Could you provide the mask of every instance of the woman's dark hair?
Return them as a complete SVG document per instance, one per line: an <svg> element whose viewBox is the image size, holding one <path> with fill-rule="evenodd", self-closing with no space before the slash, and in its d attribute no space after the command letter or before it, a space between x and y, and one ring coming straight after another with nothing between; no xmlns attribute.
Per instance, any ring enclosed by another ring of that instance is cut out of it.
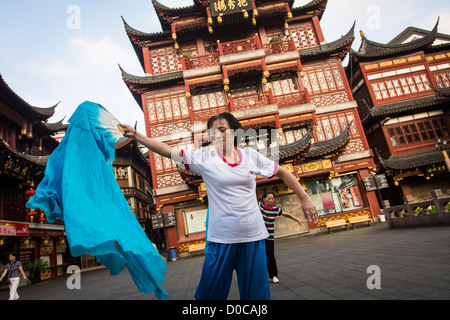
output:
<svg viewBox="0 0 450 320"><path fill-rule="evenodd" d="M272 194L275 198L275 196L274 192L270 191L265 191L264 196L263 194L263 199L264 199L270 194Z"/></svg>
<svg viewBox="0 0 450 320"><path fill-rule="evenodd" d="M211 129L213 125L217 120L224 119L228 122L229 127L233 130L235 137L234 144L236 148L238 146L241 139L244 131L242 126L238 120L230 113L225 112L217 115L213 116L208 120L207 125L207 129L209 130Z"/></svg>

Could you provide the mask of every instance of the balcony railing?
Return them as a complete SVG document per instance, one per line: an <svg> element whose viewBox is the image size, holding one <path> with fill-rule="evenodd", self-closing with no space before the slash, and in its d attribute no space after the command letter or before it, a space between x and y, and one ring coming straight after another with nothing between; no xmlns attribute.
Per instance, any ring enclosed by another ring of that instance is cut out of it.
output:
<svg viewBox="0 0 450 320"><path fill-rule="evenodd" d="M191 57L186 58L182 57L182 62L183 70L189 70L206 67L217 65L219 64L219 55L216 53L211 54Z"/></svg>
<svg viewBox="0 0 450 320"><path fill-rule="evenodd" d="M309 103L306 92L306 90L297 92L282 95L278 95L274 97L275 101L279 108L283 108L304 104Z"/></svg>
<svg viewBox="0 0 450 320"><path fill-rule="evenodd" d="M288 52L297 50L295 44L292 38L291 39L265 44L263 46L257 33L255 36L251 38L222 43L218 39L217 43L218 47L218 53L214 53L200 56L186 57L181 57L182 70L191 70L206 67L218 65L220 64L219 56L223 56L240 53L253 51L261 49L264 49L265 55L271 55Z"/></svg>
<svg viewBox="0 0 450 320"><path fill-rule="evenodd" d="M229 96L230 103L230 107L231 111L243 110L270 105L275 103L275 101L271 89L268 90L270 91L266 91L255 93L233 97Z"/></svg>
<svg viewBox="0 0 450 320"><path fill-rule="evenodd" d="M271 55L288 52L296 50L296 47L292 37L291 39L279 41L266 44L263 45L264 50L266 55Z"/></svg>
<svg viewBox="0 0 450 320"><path fill-rule="evenodd" d="M245 52L254 51L262 48L262 46L258 34L255 34L255 36L249 39L246 39L222 43L218 40L217 43L220 56L228 55L233 54Z"/></svg>
<svg viewBox="0 0 450 320"><path fill-rule="evenodd" d="M228 103L227 105L211 108L210 109L194 111L194 120L196 121L207 122L211 117L224 112L230 112Z"/></svg>

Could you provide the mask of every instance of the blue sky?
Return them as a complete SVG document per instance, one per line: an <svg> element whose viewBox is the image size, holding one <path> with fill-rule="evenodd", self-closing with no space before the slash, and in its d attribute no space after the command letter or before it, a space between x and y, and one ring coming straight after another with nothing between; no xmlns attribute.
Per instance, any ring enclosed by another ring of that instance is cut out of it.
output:
<svg viewBox="0 0 450 320"><path fill-rule="evenodd" d="M144 120L143 113L123 82L118 66L119 63L127 72L137 75L143 75L143 71L123 27L121 16L134 28L146 32L160 32L161 28L150 0L69 0L15 0L0 2L0 20L2 24L0 31L0 72L5 80L14 91L31 105L42 107L49 107L61 101L51 122L56 122L66 116L66 122L78 105L85 100L91 100L102 104L122 122L132 124L138 119L138 129L144 130ZM408 26L413 26L429 30L433 27L440 15L439 32L450 34L450 1L424 0L329 0L321 24L326 41L331 42L346 34L355 20L357 21L356 38L352 48L357 50L360 44L359 29L363 30L367 38L382 43L388 42ZM159 0L163 4L172 7L191 5L193 0ZM300 6L311 0L296 0L295 6Z"/></svg>

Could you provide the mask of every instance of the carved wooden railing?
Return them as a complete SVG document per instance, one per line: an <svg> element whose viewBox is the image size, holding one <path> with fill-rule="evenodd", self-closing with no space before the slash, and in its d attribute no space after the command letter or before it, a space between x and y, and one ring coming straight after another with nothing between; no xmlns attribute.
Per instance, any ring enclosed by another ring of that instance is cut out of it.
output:
<svg viewBox="0 0 450 320"><path fill-rule="evenodd" d="M279 108L284 108L298 105L305 104L309 102L307 97L306 90L297 92L281 95L274 96L275 101Z"/></svg>
<svg viewBox="0 0 450 320"><path fill-rule="evenodd" d="M188 57L182 57L182 62L183 70L189 70L206 67L217 65L219 64L219 56L216 52L212 54L204 55L200 56Z"/></svg>
<svg viewBox="0 0 450 320"><path fill-rule="evenodd" d="M274 42L262 45L264 50L266 55L270 55L288 52L296 50L296 47L292 37L291 39Z"/></svg>
<svg viewBox="0 0 450 320"><path fill-rule="evenodd" d="M221 43L218 39L217 43L220 56L228 55L233 54L245 52L258 50L263 48L262 47L258 34L255 34L255 36L249 39L238 40L224 43Z"/></svg>
<svg viewBox="0 0 450 320"><path fill-rule="evenodd" d="M228 103L227 105L220 106L213 108L202 110L194 111L194 120L197 121L206 122L210 119L209 118L215 115L225 112L230 112L230 111Z"/></svg>
<svg viewBox="0 0 450 320"><path fill-rule="evenodd" d="M261 92L248 94L234 97L229 96L230 104L230 108L232 111L250 109L258 107L270 105L275 103L275 101L271 89L269 91L265 91Z"/></svg>

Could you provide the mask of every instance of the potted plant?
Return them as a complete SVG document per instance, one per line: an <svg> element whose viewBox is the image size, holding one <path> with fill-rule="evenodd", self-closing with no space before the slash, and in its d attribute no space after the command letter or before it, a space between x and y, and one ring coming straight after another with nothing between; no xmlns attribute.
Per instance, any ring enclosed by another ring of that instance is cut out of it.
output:
<svg viewBox="0 0 450 320"><path fill-rule="evenodd" d="M272 53L275 54L281 53L281 49L282 43L280 43L282 40L280 36L273 36L269 41Z"/></svg>
<svg viewBox="0 0 450 320"><path fill-rule="evenodd" d="M39 280L39 275L41 272L45 272L51 269L47 261L40 259L36 259L33 261L28 263L25 267L25 268L29 273L29 277L32 282L38 282Z"/></svg>
<svg viewBox="0 0 450 320"><path fill-rule="evenodd" d="M185 60L185 65L186 69L191 69L193 66L193 61L190 59L189 59L191 56L190 52L184 52L183 51L182 56Z"/></svg>
<svg viewBox="0 0 450 320"><path fill-rule="evenodd" d="M281 41L281 37L279 36L276 36L272 37L269 41L269 43L272 43Z"/></svg>

